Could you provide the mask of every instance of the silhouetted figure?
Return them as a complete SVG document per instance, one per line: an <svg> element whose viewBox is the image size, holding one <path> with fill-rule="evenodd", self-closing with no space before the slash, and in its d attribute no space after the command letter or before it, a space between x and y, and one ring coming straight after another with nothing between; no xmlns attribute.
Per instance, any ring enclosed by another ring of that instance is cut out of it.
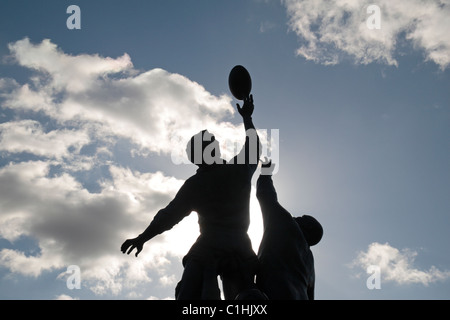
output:
<svg viewBox="0 0 450 320"><path fill-rule="evenodd" d="M269 300L267 296L267 295L257 288L249 288L251 289L247 289L241 292L236 296L235 300Z"/></svg>
<svg viewBox="0 0 450 320"><path fill-rule="evenodd" d="M186 180L173 200L156 214L153 220L144 232L136 238L126 240L121 248L123 253L129 253L136 249L136 256L140 253L145 242L170 229L193 211L197 211L200 235L183 260L184 271L181 279L176 288L176 299L221 299L216 277L221 275L225 299L234 299L238 293L253 286L258 261L247 233L249 225L249 206L252 175L257 167L260 154L260 143L251 117L254 107L251 94L244 102L242 108L237 104L238 111L243 118L246 134L246 141L240 153L228 162L221 159L219 145L214 136L205 130L192 137L186 148L190 161L199 166L196 174Z"/></svg>
<svg viewBox="0 0 450 320"><path fill-rule="evenodd" d="M260 263L260 268L257 275L256 282L258 288L268 296L269 300L313 300L315 283L314 260L310 247L316 244L321 240L323 233L322 227L316 219L307 215L295 218L279 204L272 179L274 165L270 162L262 164L261 174L257 181L257 195L262 211L264 228L264 232L258 252L258 256Z"/></svg>

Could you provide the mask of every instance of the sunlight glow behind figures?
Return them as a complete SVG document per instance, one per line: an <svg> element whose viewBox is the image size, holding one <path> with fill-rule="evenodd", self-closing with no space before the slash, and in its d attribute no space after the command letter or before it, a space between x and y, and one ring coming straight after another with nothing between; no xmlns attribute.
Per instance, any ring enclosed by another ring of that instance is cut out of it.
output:
<svg viewBox="0 0 450 320"><path fill-rule="evenodd" d="M253 249L257 253L262 238L264 229L262 215L260 205L256 197L256 188L252 187L250 199L250 225L248 230L248 234L251 240Z"/></svg>

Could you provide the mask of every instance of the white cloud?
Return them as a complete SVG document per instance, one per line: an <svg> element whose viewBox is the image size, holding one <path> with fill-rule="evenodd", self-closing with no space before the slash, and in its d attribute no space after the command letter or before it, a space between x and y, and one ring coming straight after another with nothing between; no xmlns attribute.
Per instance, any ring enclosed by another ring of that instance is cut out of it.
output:
<svg viewBox="0 0 450 320"><path fill-rule="evenodd" d="M74 298L70 296L65 294L60 294L62 295L58 295L55 299L56 300L79 300L79 298Z"/></svg>
<svg viewBox="0 0 450 320"><path fill-rule="evenodd" d="M425 60L434 62L442 69L447 68L450 62L450 35L447 31L450 27L450 0L432 0L428 1L414 0L399 0L395 1L383 0L375 2L367 0L341 0L337 1L317 0L282 0L289 16L289 28L299 36L301 43L297 53L309 60L325 64L336 64L343 60L348 55L357 63L366 64L373 62L384 63L390 65L397 65L396 57L399 53L402 40L407 40L417 49L424 52ZM380 8L381 18L381 26L380 30L368 28L366 22L371 14L366 12L368 5L376 4Z"/></svg>
<svg viewBox="0 0 450 320"><path fill-rule="evenodd" d="M90 142L87 132L80 130L55 130L45 133L39 121L29 120L22 120L20 121L11 121L0 124L0 150L6 151L10 153L15 153L28 152L36 155L59 159L70 155L69 148L73 147L78 153L82 146Z"/></svg>
<svg viewBox="0 0 450 320"><path fill-rule="evenodd" d="M63 266L61 259L57 259L60 258L52 255L47 252L36 256L27 256L22 252L9 249L2 249L0 252L0 265L8 268L11 272L35 277L39 276L44 270L50 270L54 268L58 268Z"/></svg>
<svg viewBox="0 0 450 320"><path fill-rule="evenodd" d="M171 297L168 297L161 299L157 297L153 296L148 297L146 300L175 300Z"/></svg>
<svg viewBox="0 0 450 320"><path fill-rule="evenodd" d="M164 275L159 279L160 283L164 286L174 286L178 281L175 275L169 275L171 276Z"/></svg>
<svg viewBox="0 0 450 320"><path fill-rule="evenodd" d="M101 57L97 55L88 55L84 54L75 56L67 55L63 53L48 39L43 40L40 44L35 45L31 44L28 38L9 44L8 47L12 55L21 66L47 73L51 78L52 86L58 89L63 89L72 92L78 92L87 90L90 86L94 84L98 77L105 77L109 74L121 72L130 72L133 66L130 57L126 54L116 59Z"/></svg>
<svg viewBox="0 0 450 320"><path fill-rule="evenodd" d="M450 279L450 271L442 271L433 266L428 269L430 270L420 270L414 267L414 262L418 253L409 249L399 250L389 245L388 243L382 244L375 242L370 244L366 252L360 252L356 258L352 263L353 267L360 267L367 271L368 266L375 265L380 267L382 281L391 281L400 284L422 284L426 286L437 281L444 281Z"/></svg>

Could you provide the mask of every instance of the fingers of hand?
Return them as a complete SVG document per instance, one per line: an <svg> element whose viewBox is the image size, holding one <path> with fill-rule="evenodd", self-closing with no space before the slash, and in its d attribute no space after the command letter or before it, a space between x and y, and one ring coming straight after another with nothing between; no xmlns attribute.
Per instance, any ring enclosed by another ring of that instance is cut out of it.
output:
<svg viewBox="0 0 450 320"><path fill-rule="evenodd" d="M138 256L138 254L142 251L142 247L137 247L137 251L135 255L137 258Z"/></svg>
<svg viewBox="0 0 450 320"><path fill-rule="evenodd" d="M137 247L135 245L131 245L131 246L127 253L128 255Z"/></svg>
<svg viewBox="0 0 450 320"><path fill-rule="evenodd" d="M124 254L125 253L129 246L129 241L127 240L122 244L121 249L121 250Z"/></svg>

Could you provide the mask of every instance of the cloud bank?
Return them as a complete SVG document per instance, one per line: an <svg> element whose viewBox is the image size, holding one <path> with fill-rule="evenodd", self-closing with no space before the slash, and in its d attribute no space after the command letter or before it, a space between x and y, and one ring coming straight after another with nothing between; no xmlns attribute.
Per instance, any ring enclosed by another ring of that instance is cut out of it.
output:
<svg viewBox="0 0 450 320"><path fill-rule="evenodd" d="M148 247L142 260L123 256L119 251L120 245L126 237L140 233L160 207L165 205L175 193L181 185L182 181L156 173L139 174L124 168L111 166L112 180L104 184L100 193L91 194L68 173L53 177L48 177L49 165L41 160L13 164L3 167L0 171L0 202L2 206L0 236L12 242L24 236L30 237L38 242L40 252L35 255L27 255L23 252L11 249L1 249L0 254L0 264L14 273L38 278L43 272L63 269L62 279L67 266L73 264L81 267L84 284L97 294L103 294L109 292L117 294L124 288L130 289L137 283L148 283L153 281L147 270L163 270L168 261L167 255L181 256L188 249L187 245L195 240L196 222L194 217L190 217L172 234L155 239ZM163 277L171 277L163 273L159 275L162 281L168 281Z"/></svg>
<svg viewBox="0 0 450 320"><path fill-rule="evenodd" d="M402 54L402 46L406 44L411 46L423 53L425 60L433 62L443 70L450 65L450 35L447 31L450 27L450 0L432 0L428 1L414 0L399 0L395 1L381 0L376 2L365 0L342 0L338 1L318 0L283 0L289 17L289 27L299 38L301 44L296 53L308 60L327 65L333 65L349 58L358 64L368 64L374 62L390 65L398 65L397 57ZM380 29L371 29L367 27L367 21L373 14L366 9L371 5L376 5L380 10Z"/></svg>
<svg viewBox="0 0 450 320"><path fill-rule="evenodd" d="M174 274L173 263L180 264L180 259L188 250L198 235L197 217L194 212L168 233L158 236L147 244L138 259L121 254L119 248L123 241L142 232L159 209L167 205L184 181L159 171L153 172L141 172L134 170L114 156L114 146L120 141L126 140L130 155L154 153L166 158L175 150L185 150L186 142L192 135L205 128L214 133L219 141L244 140L244 130L242 124L237 126L228 121L235 114L228 95L214 96L199 84L181 75L157 69L140 72L135 70L128 54L117 58L103 57L95 54L68 55L48 39L34 45L26 38L9 44L10 55L9 60L31 71L31 75L23 83L11 78L0 78L0 99L2 114L0 126L0 153L2 161L0 168L0 238L7 239L12 246L0 250L0 267L8 269L11 274L35 278L49 272L57 272L63 288L67 265L80 266L83 287L97 294L125 294L130 297L143 298L137 289L150 284L154 288L174 287L180 276ZM14 245L24 237L36 243L37 249L33 252ZM90 173L100 168L106 168L107 175L96 180ZM231 148L221 149L225 157L234 155L235 147L230 144ZM95 182L99 185L97 192L88 191L85 184ZM57 298L68 298L67 292L62 292ZM152 297L157 298L159 292L153 292Z"/></svg>
<svg viewBox="0 0 450 320"><path fill-rule="evenodd" d="M212 96L203 86L181 75L168 72L162 69L154 69L140 73L134 69L130 57L126 54L115 59L83 54L75 56L67 55L49 40L44 40L39 44L33 44L26 38L9 45L11 56L20 65L37 72L30 82L20 85L10 79L2 80L14 89L2 94L4 100L3 107L17 110L41 112L56 121L60 125L82 127L93 134L97 134L96 138L111 136L128 138L139 147L140 151L169 153L173 148L185 148L185 140L202 129L207 128L219 137L234 135L237 128L230 123L222 120L233 117L234 112L229 95ZM179 145L172 145L179 140Z"/></svg>
<svg viewBox="0 0 450 320"><path fill-rule="evenodd" d="M394 282L401 285L406 284L421 284L427 286L432 283L440 281L445 281L450 279L450 271L442 271L433 266L428 269L430 270L420 270L413 266L415 259L418 254L417 252L409 249L399 250L386 243L382 244L375 242L370 244L366 252L360 252L356 258L352 263L352 267L360 267L367 271L368 266L375 265L380 268L382 281L390 282Z"/></svg>

